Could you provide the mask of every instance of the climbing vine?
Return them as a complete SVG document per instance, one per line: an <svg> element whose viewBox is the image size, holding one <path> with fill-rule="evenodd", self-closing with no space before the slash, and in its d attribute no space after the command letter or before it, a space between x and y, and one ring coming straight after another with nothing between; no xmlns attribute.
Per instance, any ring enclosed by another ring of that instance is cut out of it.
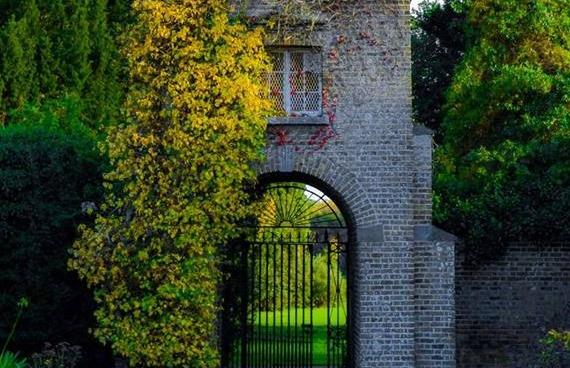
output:
<svg viewBox="0 0 570 368"><path fill-rule="evenodd" d="M308 138L295 136L290 128L281 125L270 127L268 134L268 139L278 146L292 146L294 151L304 151L311 154L323 149L331 140L339 135L335 125L337 118L338 101L334 92L334 70L341 70L351 57L374 49L380 56L378 67L383 69L387 73L394 73L398 66L395 61L401 56L394 54L395 50L384 44L383 36L373 25L378 14L383 14L393 21L401 18L402 13L409 11L407 5L396 1L382 0L376 1L356 0L234 0L233 3L237 11L252 24L260 24L268 29L266 43L270 45L286 46L290 45L295 46L306 44L319 39L319 31L332 32L333 37L330 43L322 46L324 60L329 73L323 80L322 111L324 124L310 133ZM298 118L295 114L290 114L289 118Z"/></svg>
<svg viewBox="0 0 570 368"><path fill-rule="evenodd" d="M271 104L263 96L263 76L268 64L263 48L263 33L259 30L250 30L228 17L227 6L222 0L175 0L171 1L135 0L132 7L137 20L129 31L124 52L129 64L131 86L126 105L127 123L110 129L108 147L112 169L106 176L107 196L97 213L94 227L81 227L82 237L75 243L70 264L94 291L99 307L96 314L99 325L93 333L103 342L110 344L116 353L129 359L132 365L150 367L216 367L219 362L215 324L220 276L218 269L218 247L239 233L236 223L251 213L244 185L256 176L250 164L259 159L264 147L266 119Z"/></svg>
<svg viewBox="0 0 570 368"><path fill-rule="evenodd" d="M267 136L270 141L281 147L291 145L294 149L297 152L301 151L303 145L309 147L308 153L312 154L321 149L326 145L329 140L337 136L338 134L334 127L334 123L336 118L336 109L337 105L336 101L329 101L328 87L323 87L323 112L327 120L326 125L316 129L306 141L295 141L290 135L290 130L281 126L277 126L269 128Z"/></svg>
<svg viewBox="0 0 570 368"><path fill-rule="evenodd" d="M257 1L251 0L232 0L232 4L237 14L245 15L248 10L252 8L253 2L258 7L264 8L267 13L263 21L266 27L271 31L269 35L272 41L281 41L286 40L293 36L302 33L310 33L318 27L323 24L329 23L336 19L341 19L349 24L353 16L354 7L354 3L360 2L366 12L371 3L378 8L395 14L401 11L399 5L389 0L381 0L371 1L367 5L365 1L357 0L261 0ZM251 18L254 22L259 20Z"/></svg>

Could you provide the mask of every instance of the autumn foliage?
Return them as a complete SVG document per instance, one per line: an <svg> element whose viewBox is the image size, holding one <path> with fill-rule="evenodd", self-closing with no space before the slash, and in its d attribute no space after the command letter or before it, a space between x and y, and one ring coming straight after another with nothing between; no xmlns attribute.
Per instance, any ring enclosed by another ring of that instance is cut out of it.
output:
<svg viewBox="0 0 570 368"><path fill-rule="evenodd" d="M220 275L217 267L219 246L238 234L236 222L248 215L250 210L244 184L256 177L251 165L263 152L265 124L269 103L262 95L262 76L267 67L260 30L251 31L228 17L228 10L222 0L178 0L166 1L140 0L133 3L136 20L128 35L124 51L130 68L130 87L126 107L128 123L110 129L107 148L113 169L106 175L107 196L97 212L95 226L82 228L82 237L75 243L70 264L93 289L99 306L96 315L99 325L94 334L103 342L111 344L115 352L128 358L132 365L151 367L214 367L219 363L215 325Z"/></svg>

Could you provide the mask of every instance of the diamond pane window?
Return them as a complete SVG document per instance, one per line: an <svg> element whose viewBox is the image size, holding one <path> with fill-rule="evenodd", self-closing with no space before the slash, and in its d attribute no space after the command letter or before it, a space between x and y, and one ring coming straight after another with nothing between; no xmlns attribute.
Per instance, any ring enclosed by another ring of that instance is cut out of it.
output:
<svg viewBox="0 0 570 368"><path fill-rule="evenodd" d="M321 115L322 109L322 64L321 55L313 50L303 49L291 49L289 50L271 50L270 54L273 65L273 69L268 76L268 82L270 90L270 95L276 107L280 109L290 116L316 116Z"/></svg>

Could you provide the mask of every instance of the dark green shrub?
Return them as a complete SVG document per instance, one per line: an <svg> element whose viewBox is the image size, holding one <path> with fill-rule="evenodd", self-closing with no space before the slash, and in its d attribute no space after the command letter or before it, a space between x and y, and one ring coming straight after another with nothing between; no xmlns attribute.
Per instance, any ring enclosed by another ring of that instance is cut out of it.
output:
<svg viewBox="0 0 570 368"><path fill-rule="evenodd" d="M17 313L17 302L22 296L30 299L30 306L23 316L10 348L25 354L40 351L44 342L68 341L83 348L86 354L105 355L95 350L100 349L88 332L88 328L92 326L93 303L90 294L74 273L67 270L68 249L76 237L76 225L86 219L81 212L82 201L98 201L101 185L102 159L96 148L96 141L78 124L63 124L66 120L62 116L70 117L63 101L61 110L53 110L51 115L40 108L31 106L19 112L19 122L0 129L0 306L0 341L6 338L9 331L9 323ZM105 366L95 356L88 360L100 367Z"/></svg>

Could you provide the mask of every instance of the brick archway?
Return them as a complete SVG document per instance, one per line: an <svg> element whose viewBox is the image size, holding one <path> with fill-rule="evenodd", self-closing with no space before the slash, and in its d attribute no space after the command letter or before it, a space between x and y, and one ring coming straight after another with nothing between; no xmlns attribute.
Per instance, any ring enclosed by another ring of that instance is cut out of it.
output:
<svg viewBox="0 0 570 368"><path fill-rule="evenodd" d="M291 146L269 147L266 162L258 167L259 177L263 179L265 177L298 178L303 181L323 187L333 196L335 200L344 205L344 210L354 224L354 228L364 228L377 225L377 221L374 215L372 203L368 197L367 192L359 182L355 174L332 160L320 154L302 153L295 152Z"/></svg>

